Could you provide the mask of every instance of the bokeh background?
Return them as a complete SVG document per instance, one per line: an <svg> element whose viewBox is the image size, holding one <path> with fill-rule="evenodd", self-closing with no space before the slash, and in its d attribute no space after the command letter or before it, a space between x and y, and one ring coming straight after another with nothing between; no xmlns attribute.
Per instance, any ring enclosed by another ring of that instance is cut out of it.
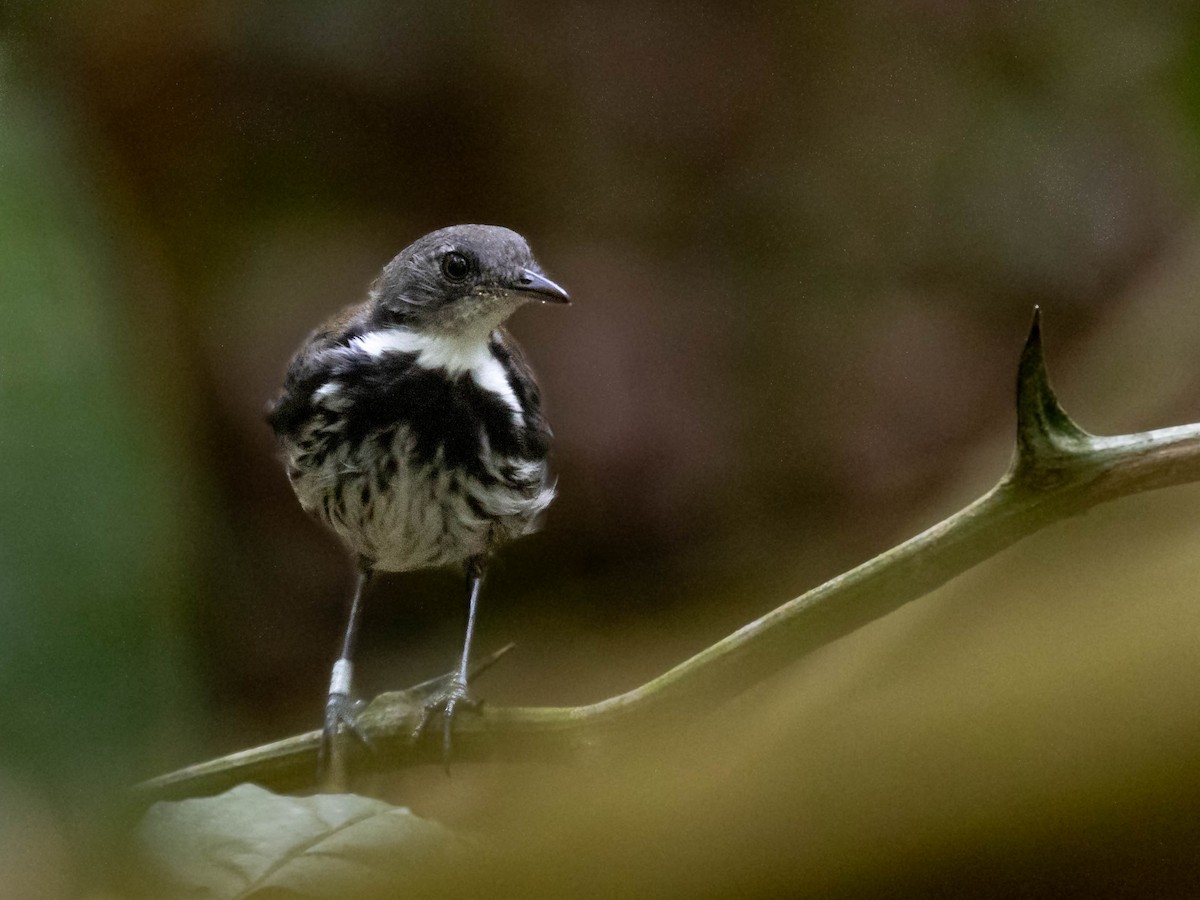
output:
<svg viewBox="0 0 1200 900"><path fill-rule="evenodd" d="M542 534L507 549L494 567L483 605L479 648L519 646L479 687L493 704L586 704L641 683L756 616L936 521L991 485L1008 462L1014 365L1034 304L1043 308L1052 372L1068 409L1094 431L1130 431L1200 419L1200 226L1200 5L1190 2L547 3L237 2L9 3L0 10L0 868L12 897L86 895L107 856L114 789L141 777L316 726L352 579L346 556L292 498L262 415L294 347L319 320L361 297L379 267L415 236L452 222L498 222L522 232L575 305L522 311L511 325L541 377L555 431L560 494ZM759 699L786 732L713 753L705 778L654 800L676 814L720 791L779 810L752 826L734 810L693 842L704 854L653 864L658 892L737 884L753 893L1027 889L1185 893L1194 886L1200 790L1199 492L1185 489L1126 503L1036 538L930 597L824 652ZM357 677L365 694L418 682L449 667L458 646L463 600L457 576L428 572L385 580L369 596ZM434 815L448 790L464 825L481 779L412 790ZM755 774L798 752L788 790ZM666 815L646 830L671 847Z"/></svg>

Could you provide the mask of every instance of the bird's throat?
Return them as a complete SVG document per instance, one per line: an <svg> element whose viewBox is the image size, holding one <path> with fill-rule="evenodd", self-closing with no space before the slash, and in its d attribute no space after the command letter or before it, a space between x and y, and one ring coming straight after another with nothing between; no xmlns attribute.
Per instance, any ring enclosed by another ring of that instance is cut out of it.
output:
<svg viewBox="0 0 1200 900"><path fill-rule="evenodd" d="M451 375L476 369L490 360L489 340L494 327L485 331L481 329L470 329L457 333L448 333L437 331L421 331L397 327L367 333L355 339L351 344L374 359L390 353L415 354L417 365L427 369L442 369Z"/></svg>

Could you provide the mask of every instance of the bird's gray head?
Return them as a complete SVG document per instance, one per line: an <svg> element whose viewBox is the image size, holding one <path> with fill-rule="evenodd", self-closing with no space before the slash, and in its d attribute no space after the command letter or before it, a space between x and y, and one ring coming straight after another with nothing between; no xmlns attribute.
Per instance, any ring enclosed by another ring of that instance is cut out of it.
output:
<svg viewBox="0 0 1200 900"><path fill-rule="evenodd" d="M486 334L505 320L515 309L529 301L569 303L567 292L544 276L523 237L507 228L483 225L458 225L431 232L408 246L387 264L371 289L372 314L384 322L451 334L479 331Z"/></svg>

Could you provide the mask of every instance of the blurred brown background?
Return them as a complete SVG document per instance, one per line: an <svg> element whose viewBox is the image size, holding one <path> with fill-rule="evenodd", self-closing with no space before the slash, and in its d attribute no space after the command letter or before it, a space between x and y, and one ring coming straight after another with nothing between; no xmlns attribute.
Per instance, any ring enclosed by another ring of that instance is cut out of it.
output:
<svg viewBox="0 0 1200 900"><path fill-rule="evenodd" d="M1200 164L1200 8L1194 3L898 2L730 4L130 2L117 4L7 3L0 13L0 715L0 798L15 815L8 830L58 861L71 855L71 809L101 808L112 785L315 726L350 587L350 567L334 540L302 515L287 486L262 414L293 348L322 317L359 299L379 267L415 236L452 222L498 222L526 234L547 271L573 293L570 309L526 309L512 323L542 379L555 432L560 495L541 534L503 552L485 594L479 646L520 645L479 687L492 703L529 705L586 703L641 683L768 609L930 524L988 487L1006 465L1013 367L1034 303L1044 309L1052 370L1069 410L1095 431L1128 431L1198 419L1200 233L1194 212ZM412 683L447 669L457 649L463 601L457 577L429 573L386 580L369 597L357 677L364 694ZM1129 570L1163 554L1195 578L1194 495L1169 517L1156 505L1124 506L1106 542L1042 553L1046 572L1124 557ZM1128 621L1081 644L1099 672L1137 662L1175 699L1153 720L1197 730L1184 697L1200 678L1151 638L1162 631L1200 643L1200 613L1172 604L1131 651ZM942 660L911 709L949 708L939 690L967 676L927 633L902 618L837 652L863 655L859 693L911 678L910 661ZM1109 696L1082 669L1071 683L1057 652L1106 600L1086 592L1037 664L1079 688L1048 716ZM1019 634L962 626L990 648L1011 649L1047 609L1003 606ZM1001 676L1017 711L1031 670L1026 659ZM39 890L73 890L70 870L41 866ZM1047 744L1092 745L1086 726ZM1143 861L1141 887L1167 875ZM1176 829L1165 843L1186 849L1192 837ZM907 615L938 619L934 600ZM1200 793L1189 767L1177 788Z"/></svg>

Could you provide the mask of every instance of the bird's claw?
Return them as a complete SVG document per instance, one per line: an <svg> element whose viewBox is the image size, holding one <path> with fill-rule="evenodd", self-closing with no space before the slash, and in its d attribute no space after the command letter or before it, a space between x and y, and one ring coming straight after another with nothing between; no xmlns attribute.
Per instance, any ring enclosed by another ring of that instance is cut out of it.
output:
<svg viewBox="0 0 1200 900"><path fill-rule="evenodd" d="M466 683L459 677L452 681L440 692L423 705L421 717L413 733L414 741L419 740L434 717L440 714L443 720L443 762L448 774L454 716L462 709L478 711L483 703L470 695Z"/></svg>
<svg viewBox="0 0 1200 900"><path fill-rule="evenodd" d="M328 698L325 709L324 725L319 748L319 770L323 773L327 771L333 756L340 728L343 724L367 749L373 749L373 745L358 720L359 715L366 706L365 701L353 698L343 693L331 693Z"/></svg>

